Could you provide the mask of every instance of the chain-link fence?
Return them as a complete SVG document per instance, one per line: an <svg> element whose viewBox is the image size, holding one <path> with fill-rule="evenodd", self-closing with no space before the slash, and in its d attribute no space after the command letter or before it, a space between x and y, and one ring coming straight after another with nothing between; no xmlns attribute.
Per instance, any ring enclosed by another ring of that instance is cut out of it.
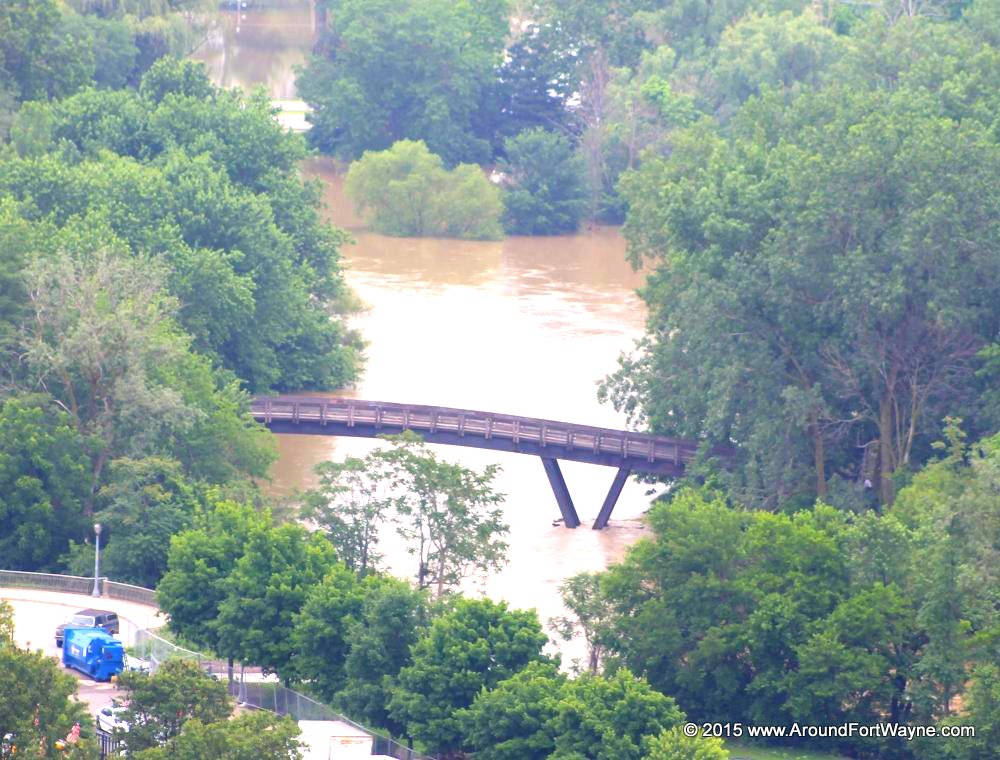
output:
<svg viewBox="0 0 1000 760"><path fill-rule="evenodd" d="M134 656L149 663L149 673L154 673L161 663L169 659L185 659L194 661L201 667L212 660L200 653L179 646L146 629L138 629L136 634L134 643L131 648Z"/></svg>

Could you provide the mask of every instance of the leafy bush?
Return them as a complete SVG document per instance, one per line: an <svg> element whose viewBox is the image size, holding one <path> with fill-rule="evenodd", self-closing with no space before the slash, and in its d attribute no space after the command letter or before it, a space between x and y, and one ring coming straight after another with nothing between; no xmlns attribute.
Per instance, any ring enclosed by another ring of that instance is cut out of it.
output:
<svg viewBox="0 0 1000 760"><path fill-rule="evenodd" d="M387 235L446 237L470 239L497 239L503 236L499 220L501 211L500 191L493 186L477 166L462 163L449 172L440 157L430 152L423 141L402 140L396 143L388 150L376 152L366 151L361 159L351 165L346 179L346 192L354 201L360 213L365 214L372 228Z"/></svg>

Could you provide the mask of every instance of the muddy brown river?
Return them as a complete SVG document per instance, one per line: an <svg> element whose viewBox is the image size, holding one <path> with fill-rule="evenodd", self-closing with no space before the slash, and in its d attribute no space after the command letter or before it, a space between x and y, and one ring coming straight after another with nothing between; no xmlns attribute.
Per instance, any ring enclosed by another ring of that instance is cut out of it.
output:
<svg viewBox="0 0 1000 760"><path fill-rule="evenodd" d="M463 407L612 427L624 427L624 417L596 400L597 385L641 334L645 312L635 292L643 280L624 260L624 242L617 228L593 228L569 237L511 237L499 242L391 238L367 231L342 193L342 182L331 160L319 157L305 163L304 173L324 181L328 219L351 232L356 242L343 250L347 280L365 307L352 321L368 343L364 377L347 393L363 399ZM469 591L480 591L518 607L536 608L543 621L562 612L557 585L579 571L599 569L621 556L626 546L645 532L638 518L649 505L648 486L630 480L621 496L609 527L602 532L589 529L615 473L614 469L572 462L560 463L584 526L572 531L552 524L560 515L539 458L460 447L437 446L437 455L476 469L495 462L503 466L496 485L505 495L504 514L509 525L509 562L503 571L470 583ZM218 30L196 54L224 86L266 86L275 98L294 98L294 66L305 60L315 32L310 4L289 2L267 8L222 12ZM313 484L312 467L322 460L365 455L377 442L361 439L279 435L280 458L273 469L273 489L286 495ZM390 534L384 543L390 569L400 576L414 576L413 560ZM583 654L578 645L563 649L570 658Z"/></svg>

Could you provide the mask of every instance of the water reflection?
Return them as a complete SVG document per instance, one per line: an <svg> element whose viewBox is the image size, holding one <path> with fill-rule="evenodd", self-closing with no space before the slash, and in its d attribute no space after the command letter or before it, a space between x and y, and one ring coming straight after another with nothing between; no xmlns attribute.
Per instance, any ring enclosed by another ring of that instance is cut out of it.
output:
<svg viewBox="0 0 1000 760"><path fill-rule="evenodd" d="M273 98L296 98L295 68L305 63L316 33L315 16L310 1L289 0L274 7L255 7L236 9L236 3L226 4L218 14L218 22L209 36L192 56L206 65L209 75L215 83L227 88L238 87L247 90L263 85Z"/></svg>

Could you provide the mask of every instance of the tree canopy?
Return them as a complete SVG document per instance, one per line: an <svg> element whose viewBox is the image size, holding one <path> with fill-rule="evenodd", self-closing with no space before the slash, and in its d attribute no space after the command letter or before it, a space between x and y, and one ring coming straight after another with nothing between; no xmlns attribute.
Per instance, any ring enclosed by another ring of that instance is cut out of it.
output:
<svg viewBox="0 0 1000 760"><path fill-rule="evenodd" d="M399 140L421 141L450 165L464 161L481 162L490 158L490 138L476 129L477 111L490 89L496 67L501 63L508 27L506 0L469 1L429 0L335 0L326 4L329 21L317 45L317 52L298 80L299 91L314 108L309 139L313 144L344 159L356 159L366 150L385 150Z"/></svg>
<svg viewBox="0 0 1000 760"><path fill-rule="evenodd" d="M642 294L651 310L648 338L605 388L620 407L629 409L659 432L736 444L741 458L733 488L755 503L774 505L826 496L831 477L871 485L882 503L892 502L895 473L925 462L945 414L966 410L973 425L991 425L979 400L981 352L995 340L1000 234L995 194L987 190L1000 170L1000 149L989 125L958 99L949 115L944 89L929 92L917 70L901 73L901 86L894 91L850 81L803 93L789 103L779 92L753 100L739 112L726 136L705 123L677 133L669 158L649 158L621 184L631 207L625 229L633 262L650 261L656 268Z"/></svg>
<svg viewBox="0 0 1000 760"><path fill-rule="evenodd" d="M492 688L531 662L544 660L540 651L546 640L534 612L508 610L505 604L484 600L458 599L451 610L436 618L412 647L412 663L401 669L396 679L389 705L390 715L406 727L406 733L434 753L460 750L464 744L462 719L457 711L470 706L480 690Z"/></svg>

